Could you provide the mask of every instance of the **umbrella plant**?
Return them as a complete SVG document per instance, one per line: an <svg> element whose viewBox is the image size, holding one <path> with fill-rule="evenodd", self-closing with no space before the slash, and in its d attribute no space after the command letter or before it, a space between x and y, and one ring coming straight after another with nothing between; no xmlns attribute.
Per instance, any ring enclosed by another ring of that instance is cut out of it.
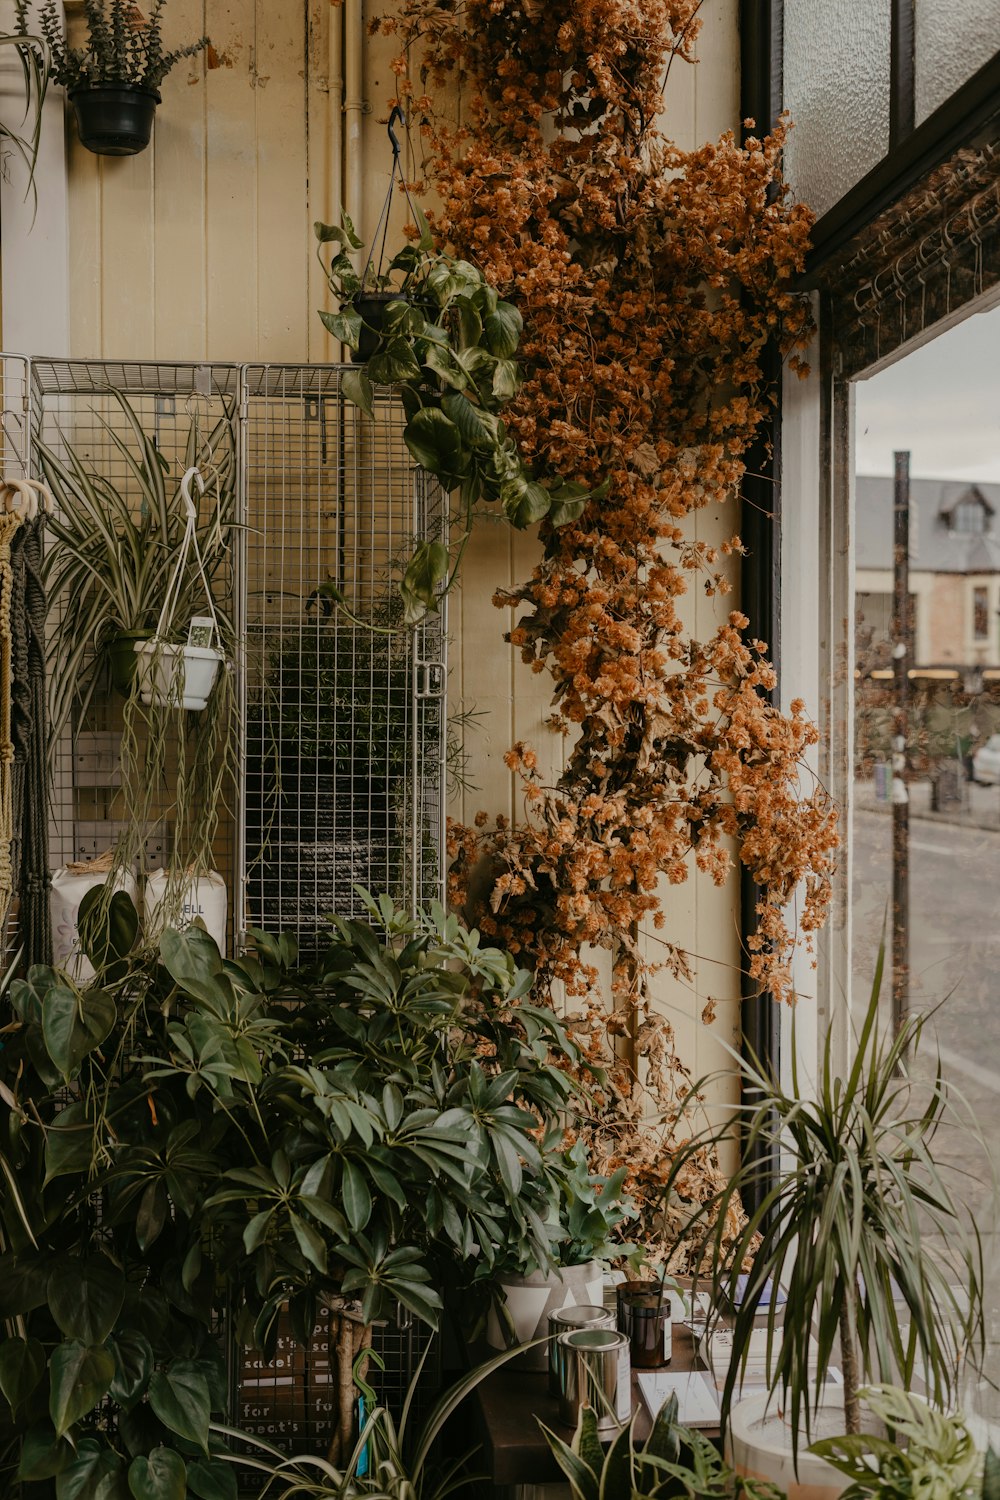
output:
<svg viewBox="0 0 1000 1500"><path fill-rule="evenodd" d="M0 1310L13 1334L0 1348L8 1462L26 1482L67 1474L66 1494L85 1493L84 1479L109 1476L111 1494L126 1473L134 1500L158 1500L187 1478L192 1493L223 1493L221 1441L208 1424L225 1411L225 1382L216 1324L224 1303L239 1342L273 1354L284 1307L298 1338L308 1340L321 1307L332 1308L340 1377L337 1453L349 1453L354 1364L372 1319L392 1315L397 1302L433 1327L440 1318L443 1287L459 1286L496 1258L511 1225L547 1263L549 1238L525 1186L559 1175L559 1153L538 1140L538 1127L567 1109L575 1093L565 1068L581 1059L553 1014L529 1003L530 975L438 910L409 918L386 901L370 904L371 923L337 921L320 962L302 969L291 940L256 933L256 955L226 962L203 928L166 932L153 953L138 947L136 913L122 892L103 903L95 891L81 907L81 935L100 978L82 991L64 974L38 965L10 986L0 1071L3 1128L0 1150Z"/></svg>

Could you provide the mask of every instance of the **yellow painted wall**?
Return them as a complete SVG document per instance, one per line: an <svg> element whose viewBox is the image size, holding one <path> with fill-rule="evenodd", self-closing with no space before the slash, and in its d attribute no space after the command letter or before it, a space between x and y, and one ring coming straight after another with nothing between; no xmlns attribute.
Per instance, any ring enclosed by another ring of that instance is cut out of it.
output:
<svg viewBox="0 0 1000 1500"><path fill-rule="evenodd" d="M215 55L181 64L165 82L151 150L132 159L116 160L91 156L68 131L69 350L73 355L219 361L322 361L332 357L331 343L315 315L324 291L314 259L311 222L338 215L340 161L330 147L341 82L331 68L329 0L171 0L167 13L167 39L175 44L208 31ZM545 679L522 667L501 637L508 620L490 604L495 589L524 577L532 565L535 542L498 525L484 525L468 550L460 594L453 600L451 701L484 714L467 742L478 790L459 800L458 815L480 808L517 815L512 782L502 763L502 754L516 737L552 745L541 726L549 705ZM720 891L702 879L670 891L668 934L702 957L693 993L664 978L658 984L658 1001L675 1020L689 1065L698 1074L725 1061L713 1037L732 1038L738 1015L736 884ZM738 0L705 0L698 66L674 65L667 88L667 127L683 146L692 146L738 125ZM393 86L390 41L366 38L364 60L364 233L370 233L384 196L389 159L383 127ZM698 533L718 539L738 523L700 515ZM712 1031L700 1025L700 1010L710 995L725 1001ZM710 601L698 598L691 605L695 630L708 634ZM376 15L392 0L366 0L365 10Z"/></svg>

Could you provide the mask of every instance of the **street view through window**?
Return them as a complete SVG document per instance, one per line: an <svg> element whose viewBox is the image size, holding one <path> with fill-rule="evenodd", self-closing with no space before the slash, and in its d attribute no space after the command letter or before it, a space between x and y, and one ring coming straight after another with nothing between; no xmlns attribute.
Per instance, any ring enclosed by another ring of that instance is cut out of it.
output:
<svg viewBox="0 0 1000 1500"><path fill-rule="evenodd" d="M854 1015L869 994L883 930L889 951L882 999L887 1020L893 1001L914 1011L940 1007L930 1021L949 1085L960 1093L1000 1167L1000 667L1000 381L996 353L1000 340L1000 308L970 317L871 378L857 382L855 455L853 941ZM1000 1262L990 1208L989 1166L956 1134L945 1144L952 1171L967 1174L960 1187L978 1205L985 1242L991 1346L987 1369L995 1382L1000 1374ZM1000 1394L985 1387L976 1402L982 1417L1000 1420Z"/></svg>

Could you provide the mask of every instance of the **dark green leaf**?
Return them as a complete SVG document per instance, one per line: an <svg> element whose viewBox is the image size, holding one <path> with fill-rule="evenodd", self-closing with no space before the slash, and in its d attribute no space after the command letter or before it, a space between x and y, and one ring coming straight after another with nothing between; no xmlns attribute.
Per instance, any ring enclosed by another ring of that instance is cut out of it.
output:
<svg viewBox="0 0 1000 1500"><path fill-rule="evenodd" d="M12 1408L18 1407L37 1387L44 1373L46 1361L45 1352L40 1342L33 1338L11 1338L0 1345L0 1389Z"/></svg>
<svg viewBox="0 0 1000 1500"><path fill-rule="evenodd" d="M115 1375L110 1388L110 1394L115 1403L128 1411L145 1392L153 1369L153 1352L150 1342L141 1331L130 1327L124 1329L109 1340L108 1345L115 1359Z"/></svg>
<svg viewBox="0 0 1000 1500"><path fill-rule="evenodd" d="M49 990L44 999L42 1010L42 1031L48 1054L66 1082L71 1082L84 1058L104 1041L112 1029L117 1018L117 1007L112 997L102 990L92 989L81 993L64 985L58 985Z"/></svg>
<svg viewBox="0 0 1000 1500"><path fill-rule="evenodd" d="M218 1002L220 995L228 996L230 980L225 974L222 956L215 942L204 929L191 925L181 931L168 928L162 935L160 942L160 956L165 968L177 985L199 998L203 998L214 1004ZM219 979L224 979L225 987L220 990Z"/></svg>
<svg viewBox="0 0 1000 1500"><path fill-rule="evenodd" d="M54 1429L48 1425L31 1428L23 1438L17 1477L27 1482L36 1482L58 1475L74 1457L74 1451L70 1442L64 1438L57 1439Z"/></svg>
<svg viewBox="0 0 1000 1500"><path fill-rule="evenodd" d="M367 375L374 385L388 385L420 379L421 369L411 344L406 337L398 336L389 340L385 347L367 362Z"/></svg>
<svg viewBox="0 0 1000 1500"><path fill-rule="evenodd" d="M198 1445L204 1452L208 1453L208 1436L211 1413L211 1400L207 1382L202 1372L181 1361L175 1361L172 1365L153 1374L148 1386L148 1397L153 1410L168 1429Z"/></svg>
<svg viewBox="0 0 1000 1500"><path fill-rule="evenodd" d="M38 1260L23 1257L17 1258L8 1254L0 1257L0 1318L7 1319L30 1312L47 1302L49 1266Z"/></svg>
<svg viewBox="0 0 1000 1500"><path fill-rule="evenodd" d="M140 1250L145 1251L158 1238L168 1218L169 1202L167 1191L162 1180L155 1180L148 1183L142 1194L136 1216L136 1237Z"/></svg>
<svg viewBox="0 0 1000 1500"><path fill-rule="evenodd" d="M458 429L465 444L478 451L487 452L496 446L499 441L499 422L497 418L473 404L464 394L453 392L443 396L441 400L442 410Z"/></svg>
<svg viewBox="0 0 1000 1500"><path fill-rule="evenodd" d="M61 1471L56 1484L56 1500L101 1500L127 1491L124 1485L124 1473L121 1459L113 1451L91 1437L79 1441L76 1457Z"/></svg>
<svg viewBox="0 0 1000 1500"><path fill-rule="evenodd" d="M506 503L504 507L509 520L517 529L522 529L542 519L548 512L550 504L549 492L542 486L533 482L527 482L511 505Z"/></svg>
<svg viewBox="0 0 1000 1500"><path fill-rule="evenodd" d="M418 544L406 569L400 586L404 599L415 601L421 608L421 613L438 608L440 587L447 581L450 564L450 556L447 548L442 542L424 542Z"/></svg>
<svg viewBox="0 0 1000 1500"><path fill-rule="evenodd" d="M65 1336L88 1345L103 1343L113 1328L124 1299L125 1279L123 1272L105 1256L97 1255L82 1261L69 1259L58 1262L50 1274L48 1284L48 1299L53 1318Z"/></svg>
<svg viewBox="0 0 1000 1500"><path fill-rule="evenodd" d="M86 1115L86 1106L81 1102L74 1102L58 1114L46 1132L45 1144L46 1184L59 1176L86 1172L91 1164L94 1146L92 1125Z"/></svg>
<svg viewBox="0 0 1000 1500"><path fill-rule="evenodd" d="M345 397L367 414L371 419L375 417L374 402L374 391L372 382L364 370L352 369L344 372L341 379L341 388Z"/></svg>
<svg viewBox="0 0 1000 1500"><path fill-rule="evenodd" d="M442 410L432 407L419 410L404 429L404 440L411 455L417 464L439 477L453 474L463 447L461 432Z"/></svg>
<svg viewBox="0 0 1000 1500"><path fill-rule="evenodd" d="M223 1460L199 1459L188 1465L187 1482L190 1492L201 1500L237 1500L237 1482L235 1468Z"/></svg>
<svg viewBox="0 0 1000 1500"><path fill-rule="evenodd" d="M57 1345L49 1360L50 1383L49 1411L58 1437L64 1436L75 1423L93 1409L108 1392L115 1372L114 1357L108 1349L100 1345L88 1346L76 1339Z"/></svg>
<svg viewBox="0 0 1000 1500"><path fill-rule="evenodd" d="M187 1500L187 1485L186 1466L180 1455L162 1446L153 1449L148 1458L141 1455L135 1458L129 1468L129 1484L134 1500Z"/></svg>
<svg viewBox="0 0 1000 1500"><path fill-rule="evenodd" d="M131 897L124 891L114 891L109 901L106 892L106 884L87 890L80 904L77 923L82 949L100 975L109 965L122 962L133 951L139 928L139 916Z"/></svg>
<svg viewBox="0 0 1000 1500"><path fill-rule="evenodd" d="M521 316L517 308L507 302L502 301L497 304L495 312L487 315L484 321L484 330L490 351L500 358L506 358L514 354L518 346L523 325Z"/></svg>
<svg viewBox="0 0 1000 1500"><path fill-rule="evenodd" d="M367 1184L357 1166L350 1159L345 1158L343 1164L343 1179L342 1188L344 1209L351 1227L356 1232L364 1229L370 1217L372 1209L372 1199Z"/></svg>

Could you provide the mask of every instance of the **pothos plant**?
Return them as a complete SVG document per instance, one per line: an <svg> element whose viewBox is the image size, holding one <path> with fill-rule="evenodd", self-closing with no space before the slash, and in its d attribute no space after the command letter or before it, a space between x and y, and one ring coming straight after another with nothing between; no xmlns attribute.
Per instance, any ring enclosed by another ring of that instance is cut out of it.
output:
<svg viewBox="0 0 1000 1500"><path fill-rule="evenodd" d="M527 468L602 486L565 525L540 524L541 554L529 577L494 596L498 607L518 611L510 639L533 671L550 675L553 711L546 722L566 746L513 745L506 759L524 794L525 815L516 822L487 816L452 830L453 898L473 921L535 968L537 994L565 992L581 1038L609 1065L604 1107L580 1125L595 1167L626 1166L643 1211L643 1238L657 1245L675 1120L692 1083L668 1019L657 1009L650 981L659 969L700 998L706 1022L741 990L737 972L710 990L681 937L664 934L672 889L696 873L723 886L741 865L757 886L757 929L747 943L749 980L780 998L793 998L791 952L825 920L836 841L835 813L805 760L818 735L801 701L779 710L767 650L740 610L722 609L713 621L701 599L724 599L743 548L736 519L715 531L715 519L736 508L749 454L774 397L764 356L769 346L795 360L809 334L809 309L795 291L812 216L790 200L780 174L785 125L763 139L749 131L685 151L663 135L664 80L692 61L701 0L610 0L544 7L515 0L468 0L458 9L427 0L401 0L382 24L400 37L399 96L424 129L424 176L442 199L434 229L455 255L469 259L524 320L517 357L524 377L504 416ZM719 1167L708 1152L684 1185L692 1203L713 1196ZM458 89L464 102L461 126L447 112Z"/></svg>
<svg viewBox="0 0 1000 1500"><path fill-rule="evenodd" d="M434 1327L442 1306L441 1288L459 1286L496 1258L511 1225L548 1265L550 1234L533 1207L535 1184L547 1185L561 1170L559 1151L538 1141L538 1127L563 1114L577 1092L568 1072L581 1058L550 1011L528 1003L530 976L440 911L409 918L384 901L371 907L373 924L338 922L319 965L300 969L292 942L256 933L256 956L226 962L204 930L167 931L153 953L138 946L136 912L123 892L103 903L94 891L81 909L81 933L100 980L82 991L61 972L38 966L10 986L1 1060L0 1214L5 1252L0 1259L0 1311L11 1335L0 1347L0 1411L9 1473L31 1482L59 1476L60 1494L86 1494L106 1478L109 1494L152 1500L180 1493L229 1496L231 1476L209 1422L223 1413L226 1385L216 1326L223 1305L240 1342L272 1353L285 1307L295 1336L307 1340L322 1306L331 1307L341 1387L331 1461L349 1453L354 1367L376 1317L392 1316L397 1302Z"/></svg>
<svg viewBox="0 0 1000 1500"><path fill-rule="evenodd" d="M317 254L341 311L319 313L326 329L352 350L359 351L365 329L375 338L375 349L364 365L342 376L343 393L373 419L377 387L397 393L406 417L403 439L413 459L458 498L459 530L453 553L442 541L420 541L408 563L400 586L405 605L404 624L413 625L454 581L478 505L497 507L511 524L521 530L545 518L556 527L578 518L587 502L605 491L605 486L568 479L540 462L529 466L503 420L503 412L517 394L523 378L516 357L523 321L516 306L504 299L476 265L435 248L433 234L422 212L414 207L419 237L396 254L383 274L357 273L350 255L364 247L346 215L340 226L316 223ZM365 323L363 294L371 287L390 295L377 325ZM339 247L327 264L322 246L332 243Z"/></svg>

